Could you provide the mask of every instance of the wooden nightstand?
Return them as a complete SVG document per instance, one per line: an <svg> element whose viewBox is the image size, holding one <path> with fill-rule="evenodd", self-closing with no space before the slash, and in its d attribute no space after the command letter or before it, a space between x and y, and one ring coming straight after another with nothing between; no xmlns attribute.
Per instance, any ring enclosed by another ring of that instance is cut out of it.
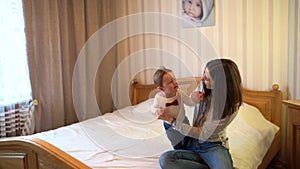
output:
<svg viewBox="0 0 300 169"><path fill-rule="evenodd" d="M288 106L287 107L287 168L292 169L300 168L300 141L300 100L284 100L283 103Z"/></svg>

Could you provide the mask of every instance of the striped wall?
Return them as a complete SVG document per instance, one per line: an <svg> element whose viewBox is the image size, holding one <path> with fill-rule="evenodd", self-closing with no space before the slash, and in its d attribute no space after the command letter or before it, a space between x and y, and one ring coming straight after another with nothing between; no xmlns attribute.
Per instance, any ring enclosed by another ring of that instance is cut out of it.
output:
<svg viewBox="0 0 300 169"><path fill-rule="evenodd" d="M288 51L288 0L215 0L215 26L189 29L183 31L192 36L189 41L194 41L200 47L197 36L204 35L215 50L217 57L231 58L238 64L243 78L243 86L250 89L263 90L271 89L272 84L278 83L285 96L287 90L288 68L288 54L291 50ZM160 49L171 52L182 60L184 60L186 54L193 55L193 50L189 49L181 43L169 37L154 35L142 34L127 39L118 44L118 54L119 62L136 52L143 52L143 50L151 48ZM175 16L179 16L181 11L181 0L177 0L176 4L174 0L125 0L117 2L118 7L117 16L121 17L133 14L147 12L154 12L167 13ZM146 29L147 21L142 19L135 24L127 25L125 31L129 32L138 27L142 29ZM193 62L189 65L194 71L199 71L198 75L201 75L202 67L206 61ZM151 81L150 73L143 77L142 81ZM162 57L159 64L165 64L169 61ZM142 59L142 63L146 68L147 59ZM180 64L174 64L178 66L179 73L181 71ZM129 72L134 63L128 66ZM159 25L151 25L160 28L163 24ZM215 55L208 51L207 55ZM176 27L172 31L178 31ZM159 20L159 18L154 18L154 20Z"/></svg>
<svg viewBox="0 0 300 169"><path fill-rule="evenodd" d="M231 58L237 62L241 70L243 78L243 83L244 87L252 89L263 90L270 88L272 84L276 83L280 84L282 90L286 90L288 53L287 51L288 47L287 43L288 39L288 19L288 4L287 0L253 0L249 1L243 0L230 0L226 1L216 0L217 12L217 18L216 28L213 30L209 28L202 31L205 33L215 34L216 37L209 36L217 48L218 54L222 57L227 57Z"/></svg>
<svg viewBox="0 0 300 169"><path fill-rule="evenodd" d="M300 60L299 56L300 48L300 19L299 12L300 2L297 0L215 0L215 25L210 27L206 27L187 29L182 31L177 27L168 28L171 30L178 33L179 37L183 36L189 38L189 45L185 44L181 41L164 35L150 34L145 33L133 36L123 40L117 45L118 61L120 63L135 55L139 55L138 59L126 63L128 75L124 75L125 70L119 76L119 80L132 78L132 74L140 74L139 80L148 83L152 83L152 76L153 70L140 73L135 72L134 67L142 63L145 68L152 58L146 56L149 49L162 50L152 55L159 55L159 59L155 58L158 65L166 65L170 63L177 77L190 75L184 72L182 64L178 62L174 62L166 56L170 54L182 61L197 75L201 75L206 61L205 57L219 57L230 58L238 64L243 80L243 87L256 90L269 90L273 84L280 84L280 89L283 93L283 99L299 99L300 95L300 76ZM175 16L180 16L181 12L181 0L165 0L117 0L118 9L116 14L119 18L139 13L150 12L166 13ZM158 22L155 24L149 25L147 20L142 18L133 22L128 21L128 24L119 31L129 34L133 30L138 29L145 30L149 27L155 27L159 30L163 30L165 23L160 17L152 19ZM283 160L285 160L285 132L283 132L282 150ZM282 131L285 131L285 109L283 112L283 126ZM196 59L198 53L204 54L199 57L205 58L201 60ZM117 88L122 89L121 82ZM213 47L213 51L208 47ZM198 37L204 37L204 40Z"/></svg>
<svg viewBox="0 0 300 169"><path fill-rule="evenodd" d="M288 51L289 55L288 68L288 99L300 99L300 4L299 0L289 0L289 38L288 36L289 42L289 47Z"/></svg>

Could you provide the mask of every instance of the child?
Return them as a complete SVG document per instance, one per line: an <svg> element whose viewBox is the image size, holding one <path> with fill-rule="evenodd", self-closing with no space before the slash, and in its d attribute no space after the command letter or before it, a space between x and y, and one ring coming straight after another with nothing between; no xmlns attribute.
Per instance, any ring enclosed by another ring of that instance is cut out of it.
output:
<svg viewBox="0 0 300 169"><path fill-rule="evenodd" d="M179 86L171 70L164 67L162 67L155 72L153 76L153 80L155 85L159 91L155 96L154 101L151 107L151 111L156 115L163 114L159 112L170 111L172 117L177 120L182 121L187 124L190 124L185 114L183 103L187 105L192 106L199 102L197 99L193 99L185 94L184 92L179 89ZM172 124L164 120L164 127L166 131L167 136L171 142L172 146L176 149L181 149L182 141L184 141L184 135L183 135L176 131L172 128Z"/></svg>
<svg viewBox="0 0 300 169"><path fill-rule="evenodd" d="M209 26L214 24L214 0L183 0L183 17L185 20L184 25L185 27L197 26L197 27L202 26Z"/></svg>

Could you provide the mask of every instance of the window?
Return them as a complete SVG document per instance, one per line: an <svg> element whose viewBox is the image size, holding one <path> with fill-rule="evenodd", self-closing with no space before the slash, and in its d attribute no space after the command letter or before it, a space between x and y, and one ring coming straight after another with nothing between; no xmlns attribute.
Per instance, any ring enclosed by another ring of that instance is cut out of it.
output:
<svg viewBox="0 0 300 169"><path fill-rule="evenodd" d="M29 75L27 59L26 50L26 44L24 28L24 21L22 4L22 0L1 0L0 3L0 54L0 107L1 107L21 102L27 101L31 99L31 88L29 79Z"/></svg>
<svg viewBox="0 0 300 169"><path fill-rule="evenodd" d="M27 59L25 34L24 29L24 21L22 4L22 0L0 0L0 72L0 137L5 137L23 135L29 134L33 132L34 126L33 119L34 121L33 112L28 101L32 100Z"/></svg>

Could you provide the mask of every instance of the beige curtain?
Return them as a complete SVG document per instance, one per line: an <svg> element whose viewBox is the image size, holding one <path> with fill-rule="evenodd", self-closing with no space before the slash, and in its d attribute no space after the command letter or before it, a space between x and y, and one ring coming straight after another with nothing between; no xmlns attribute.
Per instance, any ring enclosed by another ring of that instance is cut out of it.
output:
<svg viewBox="0 0 300 169"><path fill-rule="evenodd" d="M36 109L36 132L52 129L78 121L74 108L72 96L72 80L74 65L79 54L86 41L100 28L107 23L115 19L116 13L114 0L24 0L23 3L25 22L25 29L27 41L27 45L31 85L32 85L33 97L39 101L39 105ZM110 84L110 77L115 66L114 62L115 56L114 47L109 52L104 59L110 63L101 67L102 70L98 70L97 77L95 81L96 87L96 94L101 111L106 112L112 110L113 107L111 99L99 99L103 97L110 98L110 91L106 89Z"/></svg>

